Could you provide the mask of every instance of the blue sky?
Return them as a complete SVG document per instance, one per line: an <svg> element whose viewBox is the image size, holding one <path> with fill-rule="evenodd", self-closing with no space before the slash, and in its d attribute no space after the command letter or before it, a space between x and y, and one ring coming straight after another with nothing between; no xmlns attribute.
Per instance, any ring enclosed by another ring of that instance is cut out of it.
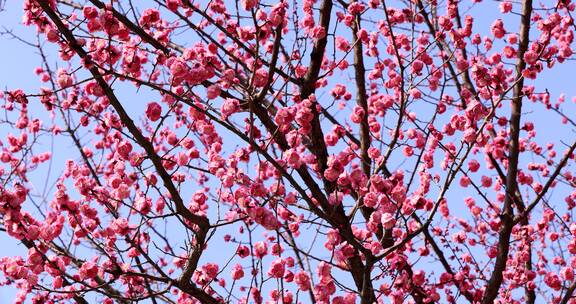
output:
<svg viewBox="0 0 576 304"><path fill-rule="evenodd" d="M27 92L37 92L42 85L32 70L40 64L36 50L6 35L0 38L0 90L20 88ZM567 113L576 113L576 107L570 100L576 93L576 86L574 86L574 73L569 63L554 68L553 72L543 72L538 80L537 91L549 90L552 95L552 100L556 99L560 93L565 93L567 98L566 107ZM558 134L558 130L568 130L560 125L558 117L543 110L542 105L532 105L531 102L526 102L524 121L532 119L538 127L538 137L543 145L549 141L558 143L559 139L568 140L575 137L574 133ZM9 2L6 6L4 11L0 13L0 27L11 31L19 37L35 41L34 29L25 27L20 24L21 14L21 4L17 2ZM486 14L481 11L494 4L488 2L473 8L469 13L475 16L478 21L475 25L475 29L481 27L483 32L487 33L494 16L490 14ZM0 245L2 249L2 255L15 255L23 253L22 247L16 246L17 242L0 233ZM0 304L10 303L14 295L14 290L7 288L0 288ZM36 173L32 183L41 188L46 177ZM66 153L66 149L61 146L57 157L62 160L73 156ZM516 23L507 21L507 28L513 30ZM138 95L141 99L152 99L152 96ZM455 198L463 194L450 194ZM5 131L0 131L0 135L5 136ZM523 159L522 162L529 162L531 159ZM454 209L458 213L458 208Z"/></svg>

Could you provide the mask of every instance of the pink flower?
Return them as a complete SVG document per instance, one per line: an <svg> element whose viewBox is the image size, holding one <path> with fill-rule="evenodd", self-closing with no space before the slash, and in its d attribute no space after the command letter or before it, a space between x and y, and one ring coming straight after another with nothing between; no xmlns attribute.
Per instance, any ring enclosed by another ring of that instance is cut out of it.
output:
<svg viewBox="0 0 576 304"><path fill-rule="evenodd" d="M410 146L405 146L403 149L403 155L407 157L409 157L413 155L414 151L412 147Z"/></svg>
<svg viewBox="0 0 576 304"><path fill-rule="evenodd" d="M350 45L350 44L347 39L343 38L345 37L337 36L335 39L335 43L337 48L342 51L345 52L349 51ZM342 96L345 92L345 87L343 92L337 95ZM343 87L342 85L337 85L338 88L338 86Z"/></svg>
<svg viewBox="0 0 576 304"><path fill-rule="evenodd" d="M244 245L239 245L236 251L236 252L240 258L244 258L250 255L250 251L248 247Z"/></svg>
<svg viewBox="0 0 576 304"><path fill-rule="evenodd" d="M363 12L365 8L365 5L361 2L357 1L353 1L355 2L350 3L348 7L348 13L352 15L359 14Z"/></svg>
<svg viewBox="0 0 576 304"><path fill-rule="evenodd" d="M240 264L236 264L232 269L231 276L233 280L238 280L244 277L244 272L242 267Z"/></svg>
<svg viewBox="0 0 576 304"><path fill-rule="evenodd" d="M271 277L276 278L282 278L284 275L285 267L285 263L283 259L282 258L278 258L272 262L268 271L268 275Z"/></svg>
<svg viewBox="0 0 576 304"><path fill-rule="evenodd" d="M152 206L152 202L150 198L145 197L144 194L139 194L135 200L134 204L134 208L142 214L146 214L150 212Z"/></svg>
<svg viewBox="0 0 576 304"><path fill-rule="evenodd" d="M503 13L507 13L511 11L512 9L512 3L508 1L505 1L501 2L499 7L501 12Z"/></svg>
<svg viewBox="0 0 576 304"><path fill-rule="evenodd" d="M538 53L532 50L528 50L524 55L524 60L525 60L527 64L534 64L537 62L539 55L538 57Z"/></svg>
<svg viewBox="0 0 576 304"><path fill-rule="evenodd" d="M338 171L331 167L328 167L324 172L324 176L327 180L332 181L332 182L337 180L340 174Z"/></svg>
<svg viewBox="0 0 576 304"><path fill-rule="evenodd" d="M57 72L57 81L60 88L66 88L72 86L73 82L73 78L63 69L59 69Z"/></svg>
<svg viewBox="0 0 576 304"><path fill-rule="evenodd" d="M168 9L174 12L177 11L180 6L182 6L182 4L181 0L166 0L166 5Z"/></svg>
<svg viewBox="0 0 576 304"><path fill-rule="evenodd" d="M419 75L421 72L424 66L424 63L420 60L417 59L413 61L412 66L412 72Z"/></svg>
<svg viewBox="0 0 576 304"><path fill-rule="evenodd" d="M461 243L460 244L464 243L467 238L467 236L465 232L463 231L461 231L452 235L452 240L457 243Z"/></svg>
<svg viewBox="0 0 576 304"><path fill-rule="evenodd" d="M491 31L495 38L499 39L503 38L506 32L505 28L504 30L504 25L502 20L501 19L497 19L492 25L491 27Z"/></svg>
<svg viewBox="0 0 576 304"><path fill-rule="evenodd" d="M441 16L438 18L438 22L440 26L441 26L443 30L448 31L452 29L453 25L453 24L449 17L445 16Z"/></svg>
<svg viewBox="0 0 576 304"><path fill-rule="evenodd" d="M368 192L364 197L364 204L366 207L373 208L378 204L378 196L377 194L373 192Z"/></svg>
<svg viewBox="0 0 576 304"><path fill-rule="evenodd" d="M92 279L96 277L98 273L98 267L95 263L91 262L87 262L83 263L79 270L79 275L82 280L87 279Z"/></svg>
<svg viewBox="0 0 576 304"><path fill-rule="evenodd" d="M491 186L492 184L492 179L490 177L486 176L482 176L481 181L482 186L487 188Z"/></svg>
<svg viewBox="0 0 576 304"><path fill-rule="evenodd" d="M323 26L318 25L313 27L310 32L310 36L315 39L321 39L325 37L326 35L326 31Z"/></svg>
<svg viewBox="0 0 576 304"><path fill-rule="evenodd" d="M210 99L214 99L218 97L220 95L221 91L219 86L217 85L212 85L207 88L207 98Z"/></svg>
<svg viewBox="0 0 576 304"><path fill-rule="evenodd" d="M240 109L240 105L238 100L234 99L227 98L224 102L221 108L221 115L223 119L227 119L230 115L239 111Z"/></svg>
<svg viewBox="0 0 576 304"><path fill-rule="evenodd" d="M267 69L263 68L261 68L257 70L254 75L254 85L257 87L264 87L266 84L268 80L268 73Z"/></svg>
<svg viewBox="0 0 576 304"><path fill-rule="evenodd" d="M287 7L287 3L282 1L273 6L268 17L268 21L270 22L272 26L277 27L281 25L284 20L285 12Z"/></svg>
<svg viewBox="0 0 576 304"><path fill-rule="evenodd" d="M573 281L575 277L573 268L569 267L565 267L561 269L560 274L564 281Z"/></svg>
<svg viewBox="0 0 576 304"><path fill-rule="evenodd" d="M40 234L40 230L38 226L36 225L31 225L27 228L26 233L26 238L29 240L33 240L31 241L38 239L38 237Z"/></svg>
<svg viewBox="0 0 576 304"><path fill-rule="evenodd" d="M217 264L213 263L208 263L204 265L203 264L202 268L207 280L210 281L214 280L215 279L217 275L219 270L219 266Z"/></svg>
<svg viewBox="0 0 576 304"><path fill-rule="evenodd" d="M254 255L259 258L261 259L266 255L267 255L268 248L267 247L267 243L263 241L259 241L261 242L256 242L254 245Z"/></svg>
<svg viewBox="0 0 576 304"><path fill-rule="evenodd" d="M332 229L330 229L327 233L326 239L327 238L326 242L324 245L327 249L332 250L343 241L338 230Z"/></svg>
<svg viewBox="0 0 576 304"><path fill-rule="evenodd" d="M415 99L420 99L422 96L422 94L420 90L416 88L414 88L409 90L410 96Z"/></svg>
<svg viewBox="0 0 576 304"><path fill-rule="evenodd" d="M159 21L160 21L160 14L158 10L156 9L146 9L142 14L142 15L140 19L140 25L145 28L148 28L155 23Z"/></svg>
<svg viewBox="0 0 576 304"><path fill-rule="evenodd" d="M381 217L381 221L382 225L385 229L389 229L393 228L396 222L396 221L393 215L389 213L383 213Z"/></svg>
<svg viewBox="0 0 576 304"><path fill-rule="evenodd" d="M94 7L88 6L86 6L82 9L84 17L88 19L93 19L98 17L98 10Z"/></svg>
<svg viewBox="0 0 576 304"><path fill-rule="evenodd" d="M298 286L298 288L302 291L306 291L310 290L310 279L307 273L303 271L300 271L294 275L294 281Z"/></svg>
<svg viewBox="0 0 576 304"><path fill-rule="evenodd" d="M350 116L351 121L358 124L361 123L361 122L365 115L365 113L364 109L359 106L355 106L355 107L352 114Z"/></svg>
<svg viewBox="0 0 576 304"><path fill-rule="evenodd" d="M294 149L290 149L285 152L285 156L284 157L287 162L287 164L291 167L296 169L300 167L302 163L300 159L300 156L298 152Z"/></svg>
<svg viewBox="0 0 576 304"><path fill-rule="evenodd" d="M545 284L551 288L557 291L561 289L563 284L558 275L552 272L547 272L544 278L544 280Z"/></svg>
<svg viewBox="0 0 576 304"><path fill-rule="evenodd" d="M178 59L173 62L170 66L170 70L173 77L177 79L184 79L186 76L188 72L188 67L182 60Z"/></svg>
<svg viewBox="0 0 576 304"><path fill-rule="evenodd" d="M160 119L161 118L162 110L161 106L157 103L155 102L150 102L152 103L148 103L146 110L146 112L145 112L148 118L149 119L154 122Z"/></svg>
<svg viewBox="0 0 576 304"><path fill-rule="evenodd" d="M248 11L249 10L253 9L258 4L258 0L242 0L241 3L243 9Z"/></svg>
<svg viewBox="0 0 576 304"><path fill-rule="evenodd" d="M320 283L323 285L326 285L332 282L333 280L331 276L331 270L332 266L325 262L323 261L319 263L317 270L318 275L320 279Z"/></svg>
<svg viewBox="0 0 576 304"><path fill-rule="evenodd" d="M127 141L121 141L117 146L117 153L124 159L129 159L129 155L132 151L132 145Z"/></svg>
<svg viewBox="0 0 576 304"><path fill-rule="evenodd" d="M425 272L421 270L416 270L412 275L412 282L417 286L421 286L426 278L426 274Z"/></svg>
<svg viewBox="0 0 576 304"><path fill-rule="evenodd" d="M54 289L60 289L62 287L63 283L63 278L60 276L56 277L55 277L53 281L53 285L52 285Z"/></svg>
<svg viewBox="0 0 576 304"><path fill-rule="evenodd" d="M476 172L478 171L480 167L480 163L477 160L473 159L468 162L468 167L471 172Z"/></svg>
<svg viewBox="0 0 576 304"><path fill-rule="evenodd" d="M264 207L258 206L257 207L249 208L246 213L256 222L261 225L265 228L269 230L273 230L278 228L279 224L273 212Z"/></svg>
<svg viewBox="0 0 576 304"><path fill-rule="evenodd" d="M464 131L464 141L470 144L474 143L476 140L476 131L473 129L469 128Z"/></svg>
<svg viewBox="0 0 576 304"><path fill-rule="evenodd" d="M466 176L462 176L460 179L460 186L464 187L464 188L468 187L471 183L471 182L470 178Z"/></svg>
<svg viewBox="0 0 576 304"><path fill-rule="evenodd" d="M302 103L298 108L297 113L296 111L295 121L302 126L303 132L303 133L307 133L307 131L311 128L310 124L314 117L314 115L312 111L312 109L310 109L310 103L306 103L302 102Z"/></svg>

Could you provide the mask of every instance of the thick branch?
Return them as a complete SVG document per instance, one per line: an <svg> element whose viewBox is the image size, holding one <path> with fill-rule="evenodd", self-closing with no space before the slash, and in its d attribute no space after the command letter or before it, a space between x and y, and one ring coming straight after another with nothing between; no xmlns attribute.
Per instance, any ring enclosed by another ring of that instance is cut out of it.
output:
<svg viewBox="0 0 576 304"><path fill-rule="evenodd" d="M508 169L506 178L506 193L500 227L498 245L498 251L493 271L486 287L482 303L486 304L493 303L497 296L501 285L503 281L503 272L505 271L510 247L510 238L514 223L513 219L514 215L513 206L515 199L517 188L518 161L520 152L519 141L520 125L522 105L524 79L522 73L526 66L524 55L528 47L529 42L530 22L532 10L532 0L524 0L523 4L521 25L520 26L520 37L516 69L516 73L518 81L515 86L513 91L512 106L510 118L510 144L508 156Z"/></svg>

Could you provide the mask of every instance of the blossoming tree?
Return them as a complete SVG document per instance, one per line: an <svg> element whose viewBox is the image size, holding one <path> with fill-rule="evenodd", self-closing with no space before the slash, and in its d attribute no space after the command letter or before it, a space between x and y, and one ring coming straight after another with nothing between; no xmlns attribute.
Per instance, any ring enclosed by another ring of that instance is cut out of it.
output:
<svg viewBox="0 0 576 304"><path fill-rule="evenodd" d="M382 1L310 0L113 1L95 0L24 0L23 23L36 31L37 40L28 43L38 56L37 76L44 85L32 92L10 87L1 94L3 114L0 162L0 227L26 253L0 257L1 288L18 288L15 303L230 303L576 303L576 219L572 216L576 201L575 149L576 107L559 92L549 91L542 81L560 67L573 65L575 3L570 0L485 2L445 0Z"/></svg>

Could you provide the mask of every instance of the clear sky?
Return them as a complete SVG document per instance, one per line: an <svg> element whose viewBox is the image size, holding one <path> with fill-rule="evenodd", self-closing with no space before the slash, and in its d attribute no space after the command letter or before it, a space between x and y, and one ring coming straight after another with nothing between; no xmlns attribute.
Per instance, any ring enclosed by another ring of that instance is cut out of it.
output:
<svg viewBox="0 0 576 304"><path fill-rule="evenodd" d="M35 49L16 39L7 34L8 31L25 40L35 42L36 37L33 28L27 28L20 23L22 10L20 1L10 1L4 6L4 11L0 12L0 30L5 33L0 37L0 90L21 88L28 93L37 92L42 85L33 71L39 65L40 61ZM554 73L548 72L541 73L536 90L541 92L546 88L552 95L552 100L556 99L561 93L565 93L568 101L566 106L567 112L576 113L576 106L569 100L576 95L575 71L570 69L570 64L554 68ZM551 141L558 143L559 139L568 140L575 137L574 134L558 134L559 118L544 111L542 105L530 106L523 120L533 120L538 127L538 137L541 144ZM15 246L19 243L0 232L0 256L26 254L22 247ZM491 14L483 14L480 7L468 12L480 20L474 27L481 26L487 34L493 17ZM0 304L11 303L14 296L14 289L0 287ZM43 184L46 177L36 174L32 183ZM57 151L61 159L68 158L65 148ZM5 131L0 130L0 141L4 141ZM148 102L147 96L143 95L144 102ZM522 160L527 163L532 160ZM57 62L54 57L52 63Z"/></svg>

